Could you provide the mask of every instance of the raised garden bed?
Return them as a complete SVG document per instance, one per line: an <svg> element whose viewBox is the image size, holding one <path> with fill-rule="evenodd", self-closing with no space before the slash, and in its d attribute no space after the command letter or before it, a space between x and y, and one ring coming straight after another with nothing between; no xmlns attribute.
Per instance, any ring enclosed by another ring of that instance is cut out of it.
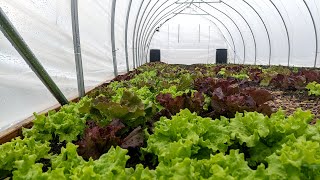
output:
<svg viewBox="0 0 320 180"><path fill-rule="evenodd" d="M320 83L320 73L318 69L232 65L194 65L190 66L180 65L169 65L161 63L151 63L143 66L125 75L116 77L113 82L98 87L77 103L72 103L61 108L58 112L52 111L45 115L36 115L32 128L22 130L22 136L0 146L0 178L29 179L175 179L294 179L320 179L320 123L316 123L320 116L318 89L317 83Z"/></svg>

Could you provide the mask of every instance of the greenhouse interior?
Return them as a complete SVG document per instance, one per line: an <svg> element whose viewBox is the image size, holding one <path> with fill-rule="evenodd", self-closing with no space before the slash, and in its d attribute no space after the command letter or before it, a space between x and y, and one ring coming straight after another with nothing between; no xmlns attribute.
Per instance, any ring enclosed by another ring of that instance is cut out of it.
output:
<svg viewBox="0 0 320 180"><path fill-rule="evenodd" d="M0 0L0 179L146 179L255 179L320 179L320 58L319 54L320 0L116 0Z"/></svg>

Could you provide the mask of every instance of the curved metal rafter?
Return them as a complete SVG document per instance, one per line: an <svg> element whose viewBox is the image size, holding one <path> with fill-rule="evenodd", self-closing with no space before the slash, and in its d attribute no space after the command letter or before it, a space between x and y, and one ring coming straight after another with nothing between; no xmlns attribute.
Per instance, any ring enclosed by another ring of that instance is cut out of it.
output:
<svg viewBox="0 0 320 180"><path fill-rule="evenodd" d="M225 2L221 0L221 3L225 4L227 6L232 9L239 15L240 15L240 16L245 22L249 28L253 38L255 49L255 63L253 64L256 64L257 58L257 48L256 39L252 29L250 25L246 19L240 12L230 5Z"/></svg>
<svg viewBox="0 0 320 180"><path fill-rule="evenodd" d="M288 42L288 66L290 65L291 53L291 46L290 37L287 25L285 21L283 16L278 8L272 0L269 0L277 11L281 18L285 28L287 36Z"/></svg>
<svg viewBox="0 0 320 180"><path fill-rule="evenodd" d="M138 56L139 49L138 40L140 36L139 35L140 33L139 32L142 20L143 19L146 12L152 0L149 0L145 8L144 9L140 18L140 20L138 24L138 28L136 32L137 32L136 37L135 45L136 49L135 57L138 65L139 67L141 64L141 59L139 59L139 54Z"/></svg>
<svg viewBox="0 0 320 180"><path fill-rule="evenodd" d="M160 19L158 19L156 23L153 24L153 27L151 23L149 29L149 30L147 35L144 41L143 40L143 45L142 47L146 47L149 39L152 33L154 34L154 31L156 27L160 25L161 27L161 25L170 19L176 16L176 14L172 17L166 20L165 21L165 22L161 23L159 23L169 16L173 14L171 13L177 11L181 12L185 9L187 5L183 5L176 7L168 12L161 16ZM145 48L144 49L145 52Z"/></svg>
<svg viewBox="0 0 320 180"><path fill-rule="evenodd" d="M125 51L126 61L127 71L128 73L130 69L129 64L128 49L128 26L130 15L131 8L132 2L132 0L129 0L129 2L127 12L126 18L125 31Z"/></svg>
<svg viewBox="0 0 320 180"><path fill-rule="evenodd" d="M140 43L143 32L142 32L144 29L145 24L150 14L155 7L158 3L160 1L156 1L155 5L154 3L150 10L146 16L146 18L144 18L141 29L140 33L138 35L136 43L137 48L137 52L136 56L139 57L140 60L142 60L140 53L141 53L140 50ZM139 30L141 28L138 28L138 32ZM146 8L147 10L148 5ZM163 4L165 4L164 2Z"/></svg>
<svg viewBox="0 0 320 180"><path fill-rule="evenodd" d="M303 1L305 5L306 6L311 18L313 25L315 34L316 46L316 50L315 57L314 66L315 68L317 64L318 54L318 34L316 25L315 20L309 6L305 0L303 0Z"/></svg>
<svg viewBox="0 0 320 180"><path fill-rule="evenodd" d="M223 22L214 16L202 9L201 8L194 5L196 7L203 11L208 15L216 19L217 20L225 27L229 34L231 38L234 48L235 49L234 39L233 38L230 31L229 30ZM155 33L155 31L154 31L151 36L151 37L148 42L147 45L147 51L148 51L150 44ZM169 18L171 19L177 15L180 13L175 14L173 17ZM165 24L169 19L167 20L162 24L161 25ZM215 24L215 23L210 20L211 22ZM181 12L184 10L180 11Z"/></svg>
<svg viewBox="0 0 320 180"><path fill-rule="evenodd" d="M202 11L206 13L211 17L212 17L222 24L227 31L229 35L231 38L233 46L234 59L234 63L235 65L236 55L236 48L235 44L234 39L230 31L224 23L216 17L208 12L202 9L201 7L195 6L196 7ZM214 22L213 23L219 28ZM221 29L220 31L222 32Z"/></svg>
<svg viewBox="0 0 320 180"><path fill-rule="evenodd" d="M168 3L165 0L157 9L157 10L153 12L153 13L148 20L146 24L144 23L142 27L142 29L143 29L141 34L141 38L139 38L139 44L142 45L143 41L145 38L145 36L143 36L149 29L150 28L149 23L153 21L150 21L154 18L154 19L160 15L163 12L160 9L166 4ZM175 4L180 0L177 0L177 1L171 4L164 8L166 9ZM157 5L159 1L157 1L151 9L150 11L150 13L152 9L154 9L156 5ZM141 52L140 53L140 56L143 56L143 51ZM155 14L159 11L160 11L157 15ZM153 17L155 16L155 18ZM140 48L139 50L140 51Z"/></svg>
<svg viewBox="0 0 320 180"><path fill-rule="evenodd" d="M143 5L144 1L145 0L142 0L140 4L140 6L137 13L134 25L134 29L132 42L133 48L132 47L133 61L133 67L136 68L137 66L136 60L135 57L135 49L136 51L135 46L135 37L137 24L139 15Z"/></svg>
<svg viewBox="0 0 320 180"><path fill-rule="evenodd" d="M162 21L169 16L172 15L172 12L179 11L183 11L187 5L185 4L181 4L176 7L170 10L164 14L160 16L160 14L164 11L161 11L159 9L156 11L160 11L155 17L152 21L153 22L157 19L158 15L159 16L161 17L154 23L152 23L146 28L147 30L147 36L144 36L144 38L141 43L143 48L142 52L146 54L149 53L144 51L146 51L146 47L148 42L148 40L153 32L155 28L161 24L160 22ZM164 9L166 9L170 8L170 7L175 5L177 1L176 2L171 4Z"/></svg>
<svg viewBox="0 0 320 180"><path fill-rule="evenodd" d="M245 42L244 37L239 27L235 21L227 14L219 9L206 2L202 0L200 0L212 8L218 11L223 14L229 19L232 21L232 22L236 27L240 34L242 41L244 49L244 56L243 63L245 62L246 58L246 46Z"/></svg>
<svg viewBox="0 0 320 180"><path fill-rule="evenodd" d="M186 8L185 6L182 10L178 11L178 13L173 12L171 13L168 12L167 14L160 19L159 19L157 23L154 24L154 25L149 32L148 35L147 39L145 39L144 46L144 47L148 47L146 48L144 48L144 53L145 51L146 55L149 49L149 46L154 35L156 31L152 30L158 26L159 29L162 25L163 25L168 21L173 18L186 9ZM159 23L167 17L171 15L173 15L173 16L165 20L165 21L161 23Z"/></svg>
<svg viewBox="0 0 320 180"><path fill-rule="evenodd" d="M245 0L242 1L244 2L257 14L264 26L265 30L266 31L269 45L269 67L271 64L272 50L272 46L271 41L270 34L267 27L265 22L262 17L259 13L250 3Z"/></svg>

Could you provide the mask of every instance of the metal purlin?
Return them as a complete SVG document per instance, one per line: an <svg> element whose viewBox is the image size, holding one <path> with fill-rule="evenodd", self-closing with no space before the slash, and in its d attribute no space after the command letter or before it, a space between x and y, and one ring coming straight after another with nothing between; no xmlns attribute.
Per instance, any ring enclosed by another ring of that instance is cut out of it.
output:
<svg viewBox="0 0 320 180"><path fill-rule="evenodd" d="M142 30L139 37L138 38L138 42L141 46L142 43L140 42L142 41L144 37L142 36L145 32L146 30L145 25L148 26L151 20L158 10L164 6L167 2L165 1L159 6L157 10L153 12L153 14L149 17L150 14L155 7L159 2L160 1L156 1L156 2L152 7L144 20L143 25L142 23L142 28L141 28ZM142 59L143 57L143 55L140 55L144 53L142 52L140 52L140 48L138 48L138 53L140 58ZM148 19L147 24L145 24L147 19Z"/></svg>
<svg viewBox="0 0 320 180"><path fill-rule="evenodd" d="M132 2L132 0L129 0L129 2L127 12L126 18L125 31L125 49L126 63L127 71L128 73L130 69L129 64L128 49L128 26L130 14Z"/></svg>
<svg viewBox="0 0 320 180"><path fill-rule="evenodd" d="M246 46L244 38L242 33L239 27L235 21L227 14L219 9L206 2L205 2L207 5L223 14L229 19L231 20L238 30L240 34L242 41L244 50L244 54L243 65L246 59ZM200 1L204 2L203 0Z"/></svg>
<svg viewBox="0 0 320 180"><path fill-rule="evenodd" d="M68 101L59 88L55 83L42 65L26 43L21 36L4 12L0 6L0 29L5 36L22 57L32 70L47 88L60 104L63 105L68 104Z"/></svg>
<svg viewBox="0 0 320 180"><path fill-rule="evenodd" d="M315 20L313 16L309 6L305 0L303 0L304 3L307 8L311 18L313 24L315 35L316 45L316 49L315 58L314 67L316 68L318 56L318 34L316 25Z"/></svg>
<svg viewBox="0 0 320 180"><path fill-rule="evenodd" d="M236 48L235 44L234 39L230 31L224 23L216 17L208 12L204 10L200 7L193 5L209 15L211 17L212 17L222 24L227 31L229 35L231 38L233 46L234 50L233 48L234 54L234 63L235 65L236 55ZM219 28L214 22L210 20L211 22L215 24L218 28L219 30ZM221 29L220 32L222 33Z"/></svg>
<svg viewBox="0 0 320 180"><path fill-rule="evenodd" d="M145 29L144 27L144 30L142 34L145 34L146 30L148 32L151 27L151 31L155 26L159 25L157 23L161 21L165 15L173 11L176 11L174 10L180 8L180 5L176 7L171 10L167 13L166 13L162 16L160 17L159 21L156 22L152 28L152 22L149 26L149 22L147 24ZM164 11L161 11L160 10L160 8L158 8L149 19L149 21L151 20L156 20L156 18ZM146 43L142 43L147 41L144 41L146 36L142 36L143 38L139 41L140 45L145 45L141 47L144 47L145 47ZM172 6L178 2L180 0L176 1L177 2L171 4L164 8L166 9ZM143 55L144 50L145 52L145 48L143 48L142 53L142 57ZM159 10L160 12L155 16L155 18L154 16ZM149 38L150 33L149 31L147 38L148 36ZM162 7L165 3L160 6L161 7ZM155 19L151 19L153 18L154 17L154 18ZM181 6L183 6L182 4Z"/></svg>
<svg viewBox="0 0 320 180"><path fill-rule="evenodd" d="M140 32L139 32L141 24L141 23L148 8L152 0L149 0L145 8L144 9L140 18L140 21L138 23L138 27L137 31L135 44L136 50L135 58L136 58L138 66L140 66L142 63L140 58L139 57L139 47L138 42L140 35L139 37Z"/></svg>
<svg viewBox="0 0 320 180"><path fill-rule="evenodd" d="M289 33L286 22L285 22L284 18L281 13L277 6L276 6L272 0L269 0L277 11L281 18L285 28L287 36L288 42L288 66L290 66L291 52L291 45Z"/></svg>
<svg viewBox="0 0 320 180"><path fill-rule="evenodd" d="M116 0L113 0L112 3L111 21L111 36L112 50L113 62L114 72L114 76L118 76L117 62L116 55L115 37L115 16L116 4Z"/></svg>
<svg viewBox="0 0 320 180"><path fill-rule="evenodd" d="M172 15L171 12L176 11L178 11L179 8L183 10L179 11L182 12L185 8L188 5L181 5L181 6L179 5L168 12L166 13L158 19L156 23L153 24L153 27L151 23L149 27L148 28L149 30L147 35L144 41L143 42L143 47L146 47L148 43L149 37L150 39L151 34L152 34L156 33L154 32L154 28L160 24L162 23L159 23L167 17L171 15ZM146 48L144 48L144 51L146 54L147 52L145 52L145 49L148 49ZM173 5L173 4L169 6L167 7L169 7ZM168 20L169 19L165 20L168 21ZM150 28L151 26L151 29Z"/></svg>
<svg viewBox="0 0 320 180"><path fill-rule="evenodd" d="M244 16L237 10L230 5L225 2L221 0L221 2L232 9L239 15L240 15L240 16L245 22L249 28L253 38L255 49L255 63L254 63L256 66L257 56L257 48L256 39L252 29L250 25Z"/></svg>
<svg viewBox="0 0 320 180"><path fill-rule="evenodd" d="M135 56L136 52L134 51L136 51L135 47L136 49L135 44L135 37L137 24L139 15L143 5L144 1L145 0L142 0L140 4L140 6L137 13L134 25L134 29L132 42L133 48L132 47L133 60L133 64L134 68L138 67L136 61Z"/></svg>
<svg viewBox="0 0 320 180"><path fill-rule="evenodd" d="M79 97L84 97L85 95L84 78L83 73L83 69L81 52L81 48L80 37L79 29L78 10L78 0L71 0L71 13L72 21L73 39L74 49L77 77L78 91Z"/></svg>
<svg viewBox="0 0 320 180"><path fill-rule="evenodd" d="M271 64L272 50L272 46L271 41L270 34L267 27L265 22L257 10L249 3L245 0L242 1L244 2L250 7L252 8L250 9L253 9L260 19L263 24L266 31L269 45L269 67Z"/></svg>
<svg viewBox="0 0 320 180"><path fill-rule="evenodd" d="M148 33L147 37L143 43L143 47L147 47L149 41L148 41L151 35L151 40L152 38L155 33L154 28L160 24L160 26L164 23L168 21L170 19L174 17L176 16L174 16L166 20L165 22L161 23L159 23L167 17L171 15L172 15L173 10L174 11L178 11L177 9L181 9L183 10L179 10L180 12L184 11L187 5L181 5L181 6L179 5L162 16L160 18L152 27ZM144 51L146 54L149 53L145 51L147 49L148 51L148 48L144 48ZM152 25L151 23L150 26Z"/></svg>

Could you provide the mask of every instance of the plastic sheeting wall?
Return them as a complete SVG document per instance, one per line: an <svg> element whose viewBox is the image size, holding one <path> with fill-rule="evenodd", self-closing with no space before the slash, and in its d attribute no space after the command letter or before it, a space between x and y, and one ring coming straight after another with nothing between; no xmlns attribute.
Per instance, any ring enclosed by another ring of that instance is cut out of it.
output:
<svg viewBox="0 0 320 180"><path fill-rule="evenodd" d="M0 5L31 49L66 96L70 98L77 94L77 88L73 50L70 10L70 4L64 1L15 1L1 1ZM0 92L1 96L0 113L0 129L8 126L27 117L32 115L32 112L37 112L49 107L57 103L50 93L42 83L35 75L21 57L1 33L0 38L0 83Z"/></svg>
<svg viewBox="0 0 320 180"><path fill-rule="evenodd" d="M151 49L161 49L161 58L163 62L174 64L189 64L200 63L204 64L211 63L215 63L216 49L229 49L229 52L232 52L232 47L229 48L226 40L220 30L215 24L209 21L209 20L195 14L197 13L192 11L189 15L181 15L174 18L165 25L161 27L154 37L151 44ZM232 53L230 53L228 57L232 58Z"/></svg>
<svg viewBox="0 0 320 180"><path fill-rule="evenodd" d="M167 62L188 64L214 62L215 49L219 47L229 48L229 62L255 64L275 64L313 67L315 62L315 53L319 55L315 65L320 68L320 59L319 48L315 50L315 44L320 40L315 38L315 32L310 14L305 3L307 4L315 21L316 31L320 33L320 1L316 0L222 0L219 4L217 0L203 0L207 2L216 2L210 4L193 2L204 2L200 0L116 0L115 13L115 49L118 69L119 73L126 73L125 34L127 34L128 57L130 70L135 66L133 59L140 65L148 61L149 49L160 47L163 51L163 56ZM77 96L77 81L73 43L71 15L71 1L47 0L0 0L0 6L42 64L68 99ZM49 107L57 102L16 51L0 32L0 131L12 125L37 112ZM111 37L112 0L78 0L78 6L80 36L85 85L86 91L114 77ZM189 16L176 14L176 13L190 11L194 13L204 14L210 13L192 22ZM180 24L181 32L181 43L177 43L176 35L178 23ZM200 43L195 43L197 31L199 23L201 24L200 37ZM132 2L129 15L127 33L125 30L129 1ZM288 59L288 39L284 23L286 24L290 41L290 59ZM201 40L208 39L209 34L208 24L210 28L210 43ZM161 26L159 34L154 31ZM181 56L185 54L187 48L188 56ZM169 26L169 37L166 31ZM268 39L268 33L270 37L270 45ZM280 15L284 18L283 22Z"/></svg>
<svg viewBox="0 0 320 180"><path fill-rule="evenodd" d="M0 2L0 6L52 78L67 98L70 99L78 97L77 82L73 44L71 14L71 1L47 0L36 1L4 0ZM0 131L5 129L18 122L32 115L33 112L38 112L57 104L58 103L18 53L4 36L0 32ZM82 0L78 2L79 13L79 24L84 76L86 91L114 77L112 60L111 39L111 0ZM116 32L122 32L123 34L117 33L116 39L119 51L118 64L119 73L125 73L124 42L123 21L126 8L124 8L122 14L118 13L116 17ZM124 7L127 1L123 0L118 2L117 9Z"/></svg>
<svg viewBox="0 0 320 180"><path fill-rule="evenodd" d="M219 3L215 0L199 1L203 3L194 3L190 7L199 14L203 14L210 13L204 17L216 23L218 27L229 42L232 42L231 35L234 41L236 58L232 60L237 63L269 65L267 64L298 66L313 67L315 62L315 54L318 53L318 57L316 63L316 67L320 66L319 46L316 51L316 44L315 31L310 14L303 0L265 0L261 1L249 0L224 0ZM320 1L312 0L305 0L306 3L310 9L311 14L314 18L317 32L320 33ZM155 35L154 41L158 41L150 48L157 48L157 44L164 44L168 42L167 38L158 38L159 35ZM175 56L170 57L166 57L166 51L176 51L173 46L168 49L164 49L164 61L175 61ZM192 53L195 59L186 59L185 63L190 63L197 62L198 55ZM188 52L196 52L200 53L201 49L196 47ZM288 37L286 32L285 25L287 26L288 32ZM271 39L269 44L267 32ZM283 22L279 13L280 12L285 22ZM182 14L185 18L184 19L190 18ZM204 3L205 2L216 2L214 3ZM233 47L232 43L228 48ZM290 58L289 55L289 45L290 47ZM271 48L271 57L269 55ZM179 0L180 3L185 1ZM318 42L320 37L318 36Z"/></svg>

